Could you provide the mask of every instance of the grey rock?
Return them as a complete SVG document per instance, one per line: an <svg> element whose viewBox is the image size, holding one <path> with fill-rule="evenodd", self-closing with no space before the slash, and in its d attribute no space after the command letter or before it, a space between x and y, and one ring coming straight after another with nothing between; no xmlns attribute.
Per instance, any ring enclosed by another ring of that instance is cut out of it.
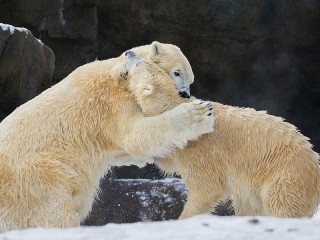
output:
<svg viewBox="0 0 320 240"><path fill-rule="evenodd" d="M16 28L10 25L0 24L0 96L0 115L1 119L12 112L18 106L34 97L47 88L52 84L52 77L54 69L54 55L52 51L40 41L34 37L29 30L22 28Z"/></svg>
<svg viewBox="0 0 320 240"><path fill-rule="evenodd" d="M101 189L95 202L93 205L93 209L88 217L83 223L83 225L103 225L107 223L128 223L142 221L156 221L172 219L177 219L181 213L187 195L187 191L182 181L178 179L152 180L142 180L136 179L134 180L118 179L113 180L105 177L101 182Z"/></svg>
<svg viewBox="0 0 320 240"><path fill-rule="evenodd" d="M161 180L137 179L111 179L106 177L100 182L101 189L96 199L91 212L87 218L81 224L92 226L103 225L109 223L128 223L146 221L157 221L173 219L177 219L182 211L187 197L187 190L182 180L175 178L169 178ZM220 203L214 210L212 214L224 216L234 214L231 200L228 200Z"/></svg>
<svg viewBox="0 0 320 240"><path fill-rule="evenodd" d="M65 77L77 67L93 60L97 59L98 45L97 36L98 30L97 7L96 9L97 0L27 0L23 1L15 0L2 0L0 3L0 22L7 23L18 26L23 26L29 29L36 37L40 39L48 46L52 49L56 57L56 69L53 78L54 84Z"/></svg>

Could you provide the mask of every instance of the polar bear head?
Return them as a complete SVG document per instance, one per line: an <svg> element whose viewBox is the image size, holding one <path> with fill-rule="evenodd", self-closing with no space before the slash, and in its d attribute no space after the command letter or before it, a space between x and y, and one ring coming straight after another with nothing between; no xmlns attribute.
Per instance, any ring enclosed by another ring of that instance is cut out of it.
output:
<svg viewBox="0 0 320 240"><path fill-rule="evenodd" d="M150 45L143 47L137 47L130 50L147 59L155 63L167 73L175 83L177 89L180 95L184 97L190 97L190 86L194 81L194 75L190 64L188 60L182 52L179 47L171 44L166 44L155 41Z"/></svg>
<svg viewBox="0 0 320 240"><path fill-rule="evenodd" d="M141 108L143 113L147 116L156 115L173 108L178 104L184 102L189 101L189 99L181 97L178 92L175 83L165 71L156 63L148 59L143 59L131 50L126 52L125 57L125 62L116 68L116 72L121 74L128 82L128 87L135 97L138 104Z"/></svg>

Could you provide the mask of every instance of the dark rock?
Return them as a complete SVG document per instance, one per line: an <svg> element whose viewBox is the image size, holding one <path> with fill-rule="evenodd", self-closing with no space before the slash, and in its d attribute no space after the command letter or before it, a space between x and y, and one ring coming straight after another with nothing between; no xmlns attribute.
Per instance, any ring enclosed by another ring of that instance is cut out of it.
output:
<svg viewBox="0 0 320 240"><path fill-rule="evenodd" d="M0 22L3 22L26 27L34 33L36 37L40 39L54 51L56 58L56 70L53 79L55 83L59 81L79 66L97 59L98 44L97 39L98 23L96 11L96 6L97 0L29 0L23 1L15 0L9 1L5 0L0 2Z"/></svg>
<svg viewBox="0 0 320 240"><path fill-rule="evenodd" d="M101 181L101 188L93 206L92 210L87 219L83 221L82 225L103 225L107 223L128 223L146 221L156 221L173 219L177 219L181 213L187 197L187 190L182 180L174 178L169 178L161 180L136 179L132 180L120 179L111 179L107 177ZM213 213L213 214L222 216L233 215L232 204L231 199L218 204Z"/></svg>
<svg viewBox="0 0 320 240"><path fill-rule="evenodd" d="M83 225L102 225L108 223L128 223L142 221L157 221L171 219L177 219L182 211L185 200L186 199L187 191L182 181L178 179L152 180L112 180L108 178L104 178L101 183L101 190L93 206L92 211L88 217L83 223Z"/></svg>
<svg viewBox="0 0 320 240"><path fill-rule="evenodd" d="M29 30L22 28L16 28L10 25L0 24L0 96L0 115L1 119L12 112L18 106L34 97L50 86L54 69L54 53L40 41L33 36Z"/></svg>
<svg viewBox="0 0 320 240"><path fill-rule="evenodd" d="M37 25L42 38L51 48L56 53L56 66L57 70L54 75L54 81L58 82L79 66L97 59L97 23L98 25L96 10L96 1L90 0L60 0L58 5L55 6L55 11L52 11L50 15L45 16Z"/></svg>
<svg viewBox="0 0 320 240"><path fill-rule="evenodd" d="M109 170L107 176L114 179L150 179L154 180L161 179L165 178L168 175L163 172L161 172L157 165L153 164L147 164L145 167L141 168L138 167L133 165L131 166L112 167L110 172ZM175 174L170 174L170 177L177 177L177 175Z"/></svg>

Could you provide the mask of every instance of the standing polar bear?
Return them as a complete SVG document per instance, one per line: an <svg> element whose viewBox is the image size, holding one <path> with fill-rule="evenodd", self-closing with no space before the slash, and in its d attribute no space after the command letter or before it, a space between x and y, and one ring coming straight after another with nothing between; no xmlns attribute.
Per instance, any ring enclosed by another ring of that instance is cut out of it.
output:
<svg viewBox="0 0 320 240"><path fill-rule="evenodd" d="M185 149L179 149L165 159L155 160L159 167L168 172L179 172L189 191L187 202L180 218L186 218L198 214L210 212L219 201L228 198L232 198L236 215L263 215L279 217L308 217L313 215L319 203L320 189L319 155L313 151L308 139L298 132L296 128L282 119L250 108L239 108L212 102L215 121L214 132L203 135L199 140L189 142ZM184 100L175 94L176 89L170 83L161 69L151 62L142 60L132 52L128 57L123 71L128 71L127 75L130 79L130 88L146 116L154 116L189 100ZM176 129L189 128L181 123Z"/></svg>
<svg viewBox="0 0 320 240"><path fill-rule="evenodd" d="M33 99L19 107L0 123L0 227L5 230L33 227L67 227L78 226L80 222L89 212L101 178L110 164L117 165L134 163L139 165L139 159L145 159L166 154L178 147L184 147L188 140L193 140L205 133L212 131L213 122L212 109L199 100L183 104L156 116L144 117L134 98L127 88L129 82L119 78L112 78L110 60L93 62L80 67L60 82ZM157 44L167 51L177 47ZM183 65L185 57L181 52L175 51L183 61L177 62ZM174 85L174 81L166 74L168 82ZM172 70L169 64L164 71L168 72ZM177 128L181 123L189 128ZM133 163L131 157L137 158Z"/></svg>

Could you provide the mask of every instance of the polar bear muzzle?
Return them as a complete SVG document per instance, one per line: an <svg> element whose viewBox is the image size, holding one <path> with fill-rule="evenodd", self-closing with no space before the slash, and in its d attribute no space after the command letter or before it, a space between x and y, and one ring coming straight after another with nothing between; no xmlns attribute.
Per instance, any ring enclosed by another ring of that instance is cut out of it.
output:
<svg viewBox="0 0 320 240"><path fill-rule="evenodd" d="M179 95L183 98L190 98L190 96L187 92L183 91L179 91Z"/></svg>

